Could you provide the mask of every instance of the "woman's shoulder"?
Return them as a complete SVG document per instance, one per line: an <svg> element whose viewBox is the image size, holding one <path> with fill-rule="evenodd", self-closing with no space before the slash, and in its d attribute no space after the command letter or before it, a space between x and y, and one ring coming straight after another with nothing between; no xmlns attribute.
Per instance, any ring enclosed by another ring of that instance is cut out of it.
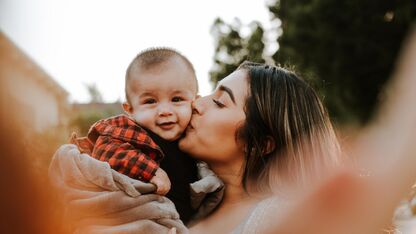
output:
<svg viewBox="0 0 416 234"><path fill-rule="evenodd" d="M282 203L277 197L273 196L274 197L269 197L259 201L250 213L243 222L239 224L235 230L231 233L234 234L240 233L243 234L261 233L260 231L263 226L267 225L268 219L267 219L272 213L275 219L275 211L279 209L279 208Z"/></svg>

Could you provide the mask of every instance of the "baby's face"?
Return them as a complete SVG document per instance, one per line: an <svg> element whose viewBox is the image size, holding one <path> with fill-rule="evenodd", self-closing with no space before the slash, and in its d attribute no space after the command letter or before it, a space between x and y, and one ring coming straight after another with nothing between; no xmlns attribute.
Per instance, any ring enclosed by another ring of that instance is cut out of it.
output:
<svg viewBox="0 0 416 234"><path fill-rule="evenodd" d="M173 62L169 62L162 65L160 67L134 74L133 78L130 82L130 91L129 95L131 103L131 107L129 113L132 118L140 125L152 131L163 139L170 141L178 139L187 127L192 115L192 111L191 104L196 95L197 89L196 81L193 74L183 62L174 60Z"/></svg>

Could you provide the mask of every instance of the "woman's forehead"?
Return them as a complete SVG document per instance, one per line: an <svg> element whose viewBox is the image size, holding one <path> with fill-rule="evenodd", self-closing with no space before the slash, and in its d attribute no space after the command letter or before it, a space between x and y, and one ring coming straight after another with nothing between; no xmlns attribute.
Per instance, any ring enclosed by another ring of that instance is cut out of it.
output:
<svg viewBox="0 0 416 234"><path fill-rule="evenodd" d="M217 90L224 90L220 87L223 87L227 89L231 92L234 97L236 103L243 104L244 104L246 98L248 94L248 85L247 72L244 70L236 70L228 76L226 77L218 83Z"/></svg>

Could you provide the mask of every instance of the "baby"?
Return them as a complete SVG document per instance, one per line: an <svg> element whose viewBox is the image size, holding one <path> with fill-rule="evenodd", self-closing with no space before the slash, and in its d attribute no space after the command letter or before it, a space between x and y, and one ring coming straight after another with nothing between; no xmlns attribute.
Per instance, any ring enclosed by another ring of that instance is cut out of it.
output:
<svg viewBox="0 0 416 234"><path fill-rule="evenodd" d="M188 59L173 49L167 48L151 48L142 52L132 61L127 70L125 84L126 102L122 104L127 115L121 115L98 121L90 129L86 138L77 140L78 146L83 149L97 159L108 162L113 169L132 178L155 184L157 188L156 194L165 195L173 201L184 223L188 221L195 212L191 206L189 184L197 180L197 168L195 160L179 150L177 141L185 130L191 118L192 112L191 104L197 95L198 87L194 68Z"/></svg>

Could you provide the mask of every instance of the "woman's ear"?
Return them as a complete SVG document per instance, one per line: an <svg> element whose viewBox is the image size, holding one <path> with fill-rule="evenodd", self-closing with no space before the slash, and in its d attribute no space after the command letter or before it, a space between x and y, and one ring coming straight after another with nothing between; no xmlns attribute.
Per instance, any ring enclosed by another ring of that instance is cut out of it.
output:
<svg viewBox="0 0 416 234"><path fill-rule="evenodd" d="M263 155L265 155L269 154L274 151L276 146L275 143L274 139L270 136L267 136L266 143L266 145L263 152Z"/></svg>
<svg viewBox="0 0 416 234"><path fill-rule="evenodd" d="M127 102L123 102L122 106L124 111L128 114L132 114L133 113L133 109L131 105Z"/></svg>

